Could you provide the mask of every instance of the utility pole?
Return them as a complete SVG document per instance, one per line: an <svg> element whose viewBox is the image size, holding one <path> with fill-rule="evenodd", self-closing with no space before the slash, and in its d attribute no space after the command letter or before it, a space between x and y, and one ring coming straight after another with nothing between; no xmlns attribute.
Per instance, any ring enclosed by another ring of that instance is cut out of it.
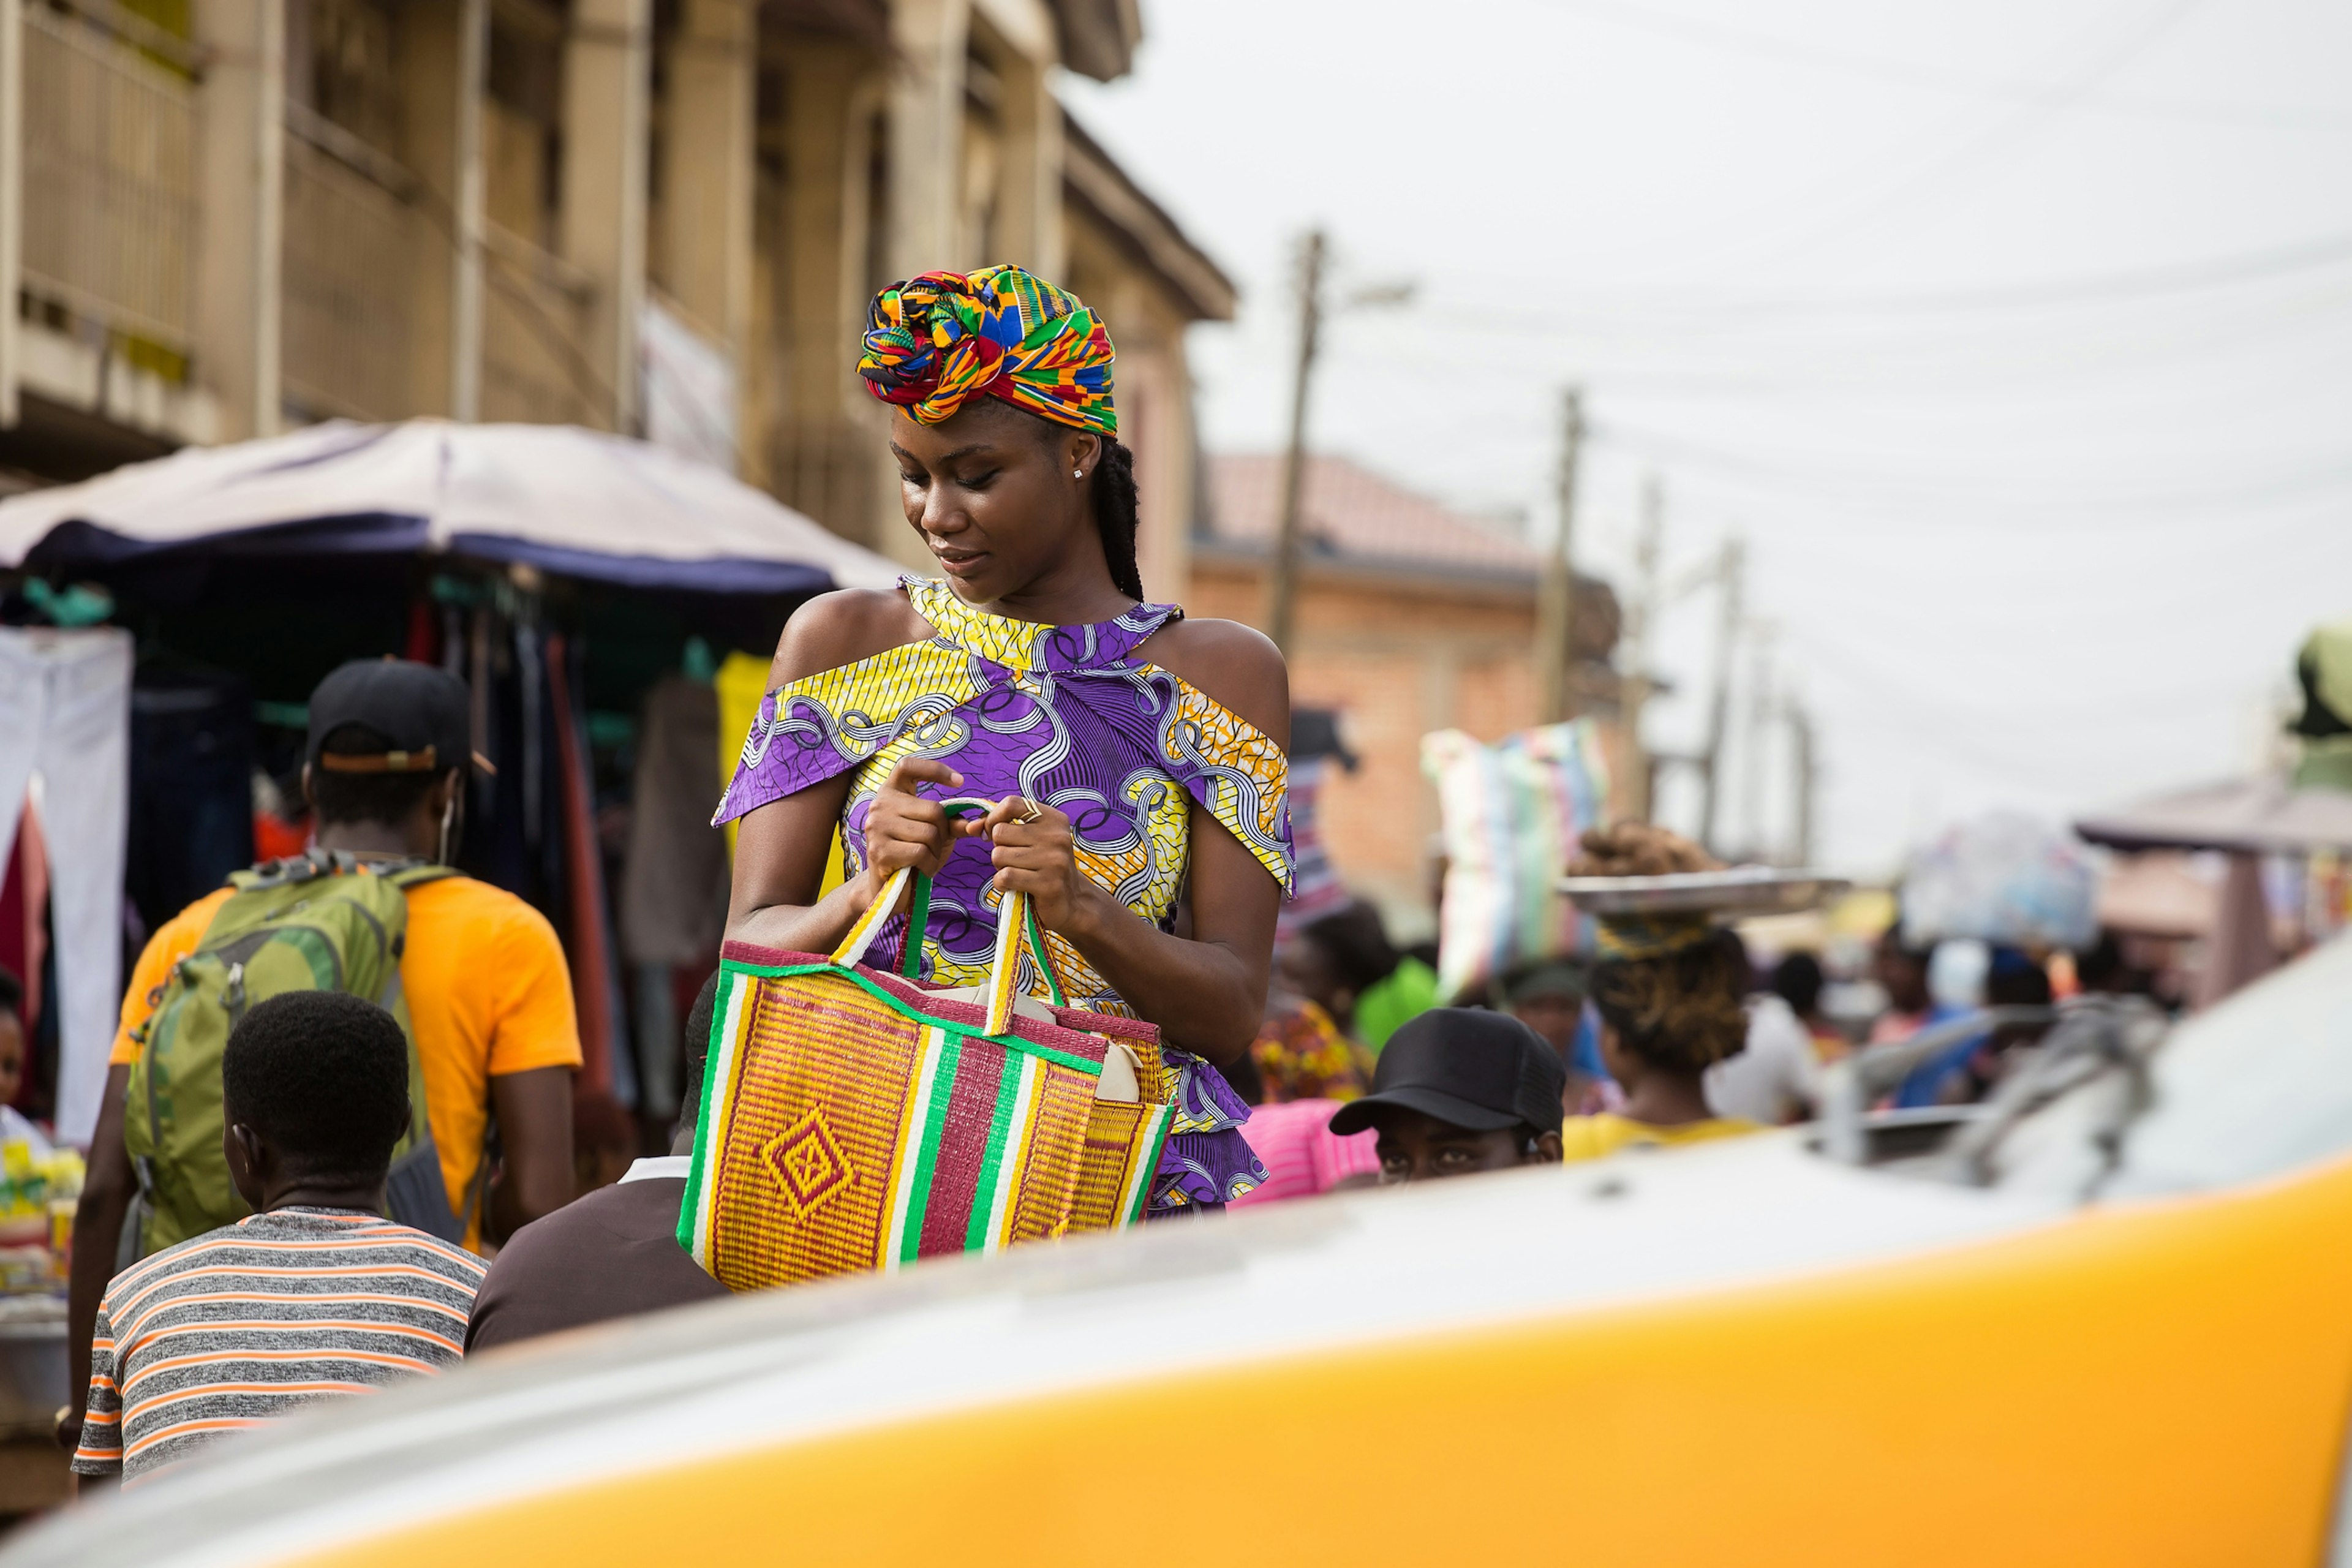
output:
<svg viewBox="0 0 2352 1568"><path fill-rule="evenodd" d="M1579 456L1584 430L1580 391L1572 386L1563 394L1561 446L1558 476L1557 528L1544 562L1538 599L1536 651L1538 675L1539 722L1558 723L1570 717L1573 707L1572 669L1574 658L1574 590L1572 553Z"/></svg>
<svg viewBox="0 0 2352 1568"><path fill-rule="evenodd" d="M489 0L461 0L457 9L459 29L456 167L457 176L452 209L452 264L448 349L450 366L449 418L472 423L480 417L480 394L484 356L486 178L484 108L491 39Z"/></svg>
<svg viewBox="0 0 2352 1568"><path fill-rule="evenodd" d="M1746 716L1741 796L1745 851L1749 858L1768 861L1765 792L1767 779L1765 763L1770 728L1777 716L1773 689L1772 649L1773 633L1769 624L1757 623L1751 626L1752 671Z"/></svg>
<svg viewBox="0 0 2352 1568"><path fill-rule="evenodd" d="M1720 615L1712 707L1707 737L1702 759L1703 795L1701 838L1706 847L1719 854L1724 746L1728 721L1728 702L1735 650L1741 623L1744 547L1737 535L1725 541L1719 571Z"/></svg>
<svg viewBox="0 0 2352 1568"><path fill-rule="evenodd" d="M1813 865L1816 830L1814 808L1818 774L1812 719L1801 703L1791 698L1786 710L1790 731L1795 791L1795 863L1802 868Z"/></svg>
<svg viewBox="0 0 2352 1568"><path fill-rule="evenodd" d="M1267 634L1287 658L1294 651L1296 595L1301 545L1301 518L1307 455L1306 432L1309 386L1320 333L1326 237L1319 228L1309 233L1303 243L1298 272L1299 334L1288 444L1283 469L1278 528L1267 581L1265 612Z"/></svg>
<svg viewBox="0 0 2352 1568"><path fill-rule="evenodd" d="M22 0L0 0L0 300L9 302L0 313L0 427L15 427L20 417L18 381L21 358L18 311L22 254L25 28Z"/></svg>
<svg viewBox="0 0 2352 1568"><path fill-rule="evenodd" d="M1662 608L1659 577L1664 511L1663 488L1655 474L1645 477L1642 496L1641 526L1636 546L1636 595L1632 605L1626 641L1627 671L1621 686L1621 714L1626 738L1630 776L1620 797L1623 819L1641 822L1651 820L1655 765L1642 739L1642 720L1651 690L1650 664L1656 623Z"/></svg>

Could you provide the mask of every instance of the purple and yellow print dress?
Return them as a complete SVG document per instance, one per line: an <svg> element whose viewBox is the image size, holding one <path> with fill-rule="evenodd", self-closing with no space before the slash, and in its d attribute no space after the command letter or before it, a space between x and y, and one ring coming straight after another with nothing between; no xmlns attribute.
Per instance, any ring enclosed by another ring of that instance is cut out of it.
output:
<svg viewBox="0 0 2352 1568"><path fill-rule="evenodd" d="M1288 891L1292 876L1285 754L1270 738L1172 674L1132 656L1148 637L1183 614L1176 605L1142 605L1108 623L1054 626L985 614L964 604L945 582L904 577L900 586L936 636L779 689L766 696L714 821L722 823L845 772L856 771L839 833L851 873L864 869L864 826L872 801L898 763L910 756L942 759L965 777L954 791L922 785L926 795L1030 797L1071 818L1078 868L1139 918L1169 931L1188 875L1191 807L1196 801ZM1189 1053L1163 1046L1163 1060L1176 1074L1176 1115L1149 1203L1150 1215L1222 1205L1266 1179L1240 1129L1249 1112L1213 1067ZM997 900L985 841L960 839L936 879L921 942L921 978L959 986L984 980L994 950ZM1045 937L1071 1006L1133 1017L1135 1013L1067 942L1050 931ZM897 969L908 938L905 916L891 917L866 962ZM1044 983L1024 953L1019 984L1041 995Z"/></svg>

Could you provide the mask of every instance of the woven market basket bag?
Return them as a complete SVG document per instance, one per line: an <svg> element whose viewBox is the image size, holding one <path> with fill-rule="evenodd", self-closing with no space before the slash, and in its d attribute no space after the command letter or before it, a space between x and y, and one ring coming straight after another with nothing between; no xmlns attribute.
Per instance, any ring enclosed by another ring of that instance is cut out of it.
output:
<svg viewBox="0 0 2352 1568"><path fill-rule="evenodd" d="M1153 1026L1064 1006L1045 946L1023 894L1004 895L989 983L958 991L937 990L859 963L911 875L901 870L835 953L822 957L728 943L724 952L698 1124L677 1239L704 1268L734 1290L762 1289L1083 1231L1122 1226L1139 1219L1172 1118ZM1015 994L1024 940L1055 1005ZM929 900L928 879L916 878L909 931L921 931Z"/></svg>

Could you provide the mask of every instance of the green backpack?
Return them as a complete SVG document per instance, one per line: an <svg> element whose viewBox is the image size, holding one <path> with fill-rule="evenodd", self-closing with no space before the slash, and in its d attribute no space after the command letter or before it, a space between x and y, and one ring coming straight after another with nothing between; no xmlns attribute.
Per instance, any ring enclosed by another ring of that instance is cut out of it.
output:
<svg viewBox="0 0 2352 1568"><path fill-rule="evenodd" d="M223 1150L222 1059L228 1034L249 1007L278 994L315 989L341 991L373 1001L392 1013L407 1038L411 1124L394 1152L387 1194L390 1218L458 1243L467 1226L449 1203L427 1116L423 1072L399 980L406 922L405 889L456 874L446 867L412 862L364 867L350 855L315 851L232 876L235 892L217 910L195 951L176 963L156 993L151 1018L134 1036L140 1049L129 1077L122 1134L140 1188L125 1226L120 1261L131 1261L246 1216L250 1212L231 1182Z"/></svg>

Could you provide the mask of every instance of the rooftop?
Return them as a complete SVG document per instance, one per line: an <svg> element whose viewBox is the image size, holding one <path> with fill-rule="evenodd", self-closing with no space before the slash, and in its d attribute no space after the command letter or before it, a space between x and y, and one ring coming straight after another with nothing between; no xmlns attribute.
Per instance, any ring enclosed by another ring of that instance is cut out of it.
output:
<svg viewBox="0 0 2352 1568"><path fill-rule="evenodd" d="M1308 459L1302 500L1304 546L1310 555L1365 563L1433 566L1484 575L1532 580L1540 571L1540 552L1521 536L1497 524L1464 515L1340 457L1317 456ZM1208 539L1217 544L1269 549L1277 529L1284 461L1280 455L1216 457L1211 460Z"/></svg>
<svg viewBox="0 0 2352 1568"><path fill-rule="evenodd" d="M1452 510L1344 458L1319 456L1308 458L1302 500L1305 564L1310 572L1438 585L1484 597L1531 602L1540 575L1543 552L1514 528ZM1270 553L1277 525L1283 459L1279 455L1210 457L1206 518L1193 542L1196 559L1227 558L1260 565ZM1580 658L1606 661L1620 633L1621 608L1609 584L1583 573L1576 574L1576 640Z"/></svg>
<svg viewBox="0 0 2352 1568"><path fill-rule="evenodd" d="M1186 235L1172 217L1139 186L1066 110L1063 113L1065 149L1064 187L1067 197L1087 208L1122 242L1134 260L1159 275L1193 320L1229 321L1234 316L1235 287L1213 259Z"/></svg>

